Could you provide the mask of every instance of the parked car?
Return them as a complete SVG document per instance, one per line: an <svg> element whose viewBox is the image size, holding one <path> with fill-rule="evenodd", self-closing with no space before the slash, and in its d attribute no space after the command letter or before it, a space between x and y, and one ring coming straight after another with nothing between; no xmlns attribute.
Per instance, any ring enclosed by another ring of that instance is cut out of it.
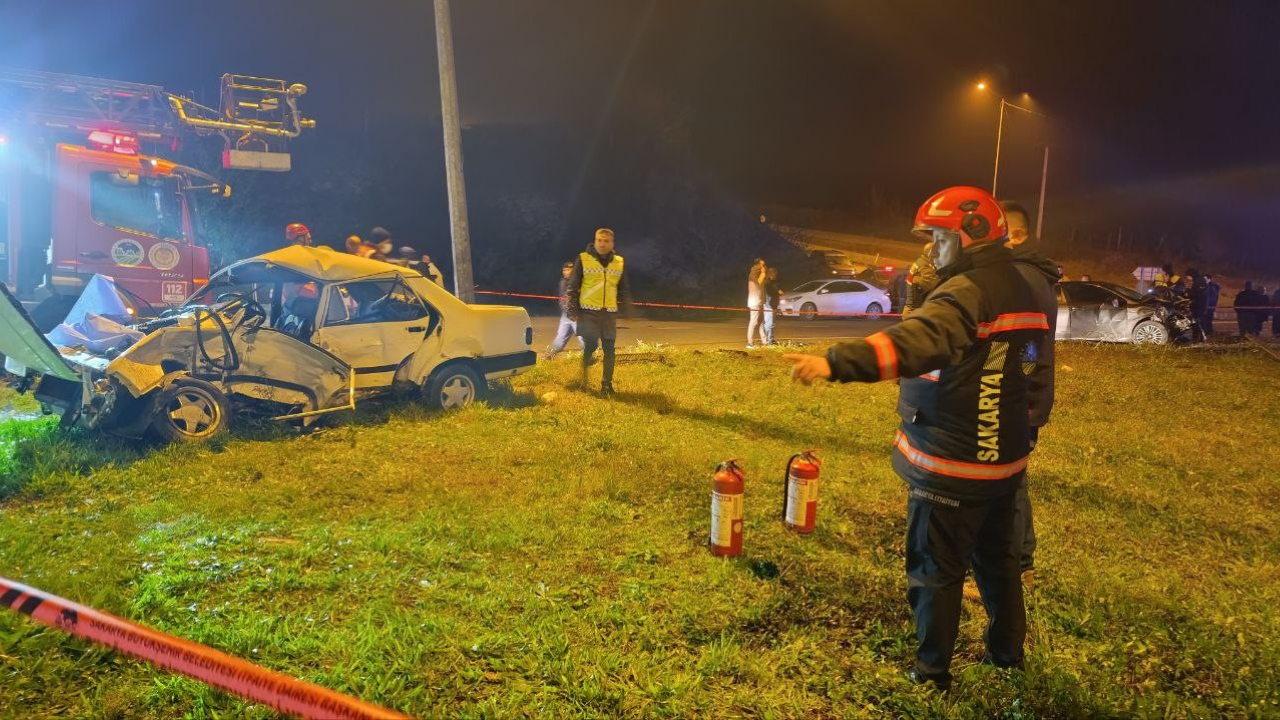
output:
<svg viewBox="0 0 1280 720"><path fill-rule="evenodd" d="M7 289L0 305L0 352L7 356L6 369L23 377L22 385L67 424L77 422L132 437L149 430L167 441L201 441L218 434L241 412L255 412L275 419L308 422L323 413L354 408L356 400L395 392L416 395L435 407L448 409L466 406L483 397L489 380L513 376L535 365L530 319L524 308L467 305L414 270L320 248L291 246L228 266L208 280L208 284L180 307L155 320L117 329L121 345L107 349L56 347L42 336ZM103 321L96 315L80 327L85 333L102 333Z"/></svg>
<svg viewBox="0 0 1280 720"><path fill-rule="evenodd" d="M1068 281L1057 284L1058 310L1056 339L1160 345L1165 345L1177 340L1194 337L1197 327L1187 308L1177 301L1150 293L1144 295L1121 285L1105 282Z"/></svg>
<svg viewBox="0 0 1280 720"><path fill-rule="evenodd" d="M822 313L862 316L875 319L891 307L889 297L885 291L859 280L846 279L816 280L805 283L782 295L778 309L784 314L796 314L803 319L810 320Z"/></svg>

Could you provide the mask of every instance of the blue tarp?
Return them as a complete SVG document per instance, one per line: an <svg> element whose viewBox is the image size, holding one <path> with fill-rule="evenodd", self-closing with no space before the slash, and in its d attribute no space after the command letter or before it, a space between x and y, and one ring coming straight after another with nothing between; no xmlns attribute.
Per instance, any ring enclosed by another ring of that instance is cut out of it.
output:
<svg viewBox="0 0 1280 720"><path fill-rule="evenodd" d="M125 327L120 321L129 322L134 316L129 311L130 307L116 287L112 278L95 274L86 286L82 294L61 324L45 336L55 345L66 347L82 346L95 354L104 354L112 349L123 349L142 338L144 333Z"/></svg>

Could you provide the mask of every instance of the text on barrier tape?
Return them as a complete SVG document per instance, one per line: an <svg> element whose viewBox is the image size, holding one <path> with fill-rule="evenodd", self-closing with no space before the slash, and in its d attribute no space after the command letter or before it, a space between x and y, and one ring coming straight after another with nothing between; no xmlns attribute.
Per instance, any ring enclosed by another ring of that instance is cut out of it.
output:
<svg viewBox="0 0 1280 720"><path fill-rule="evenodd" d="M269 706L279 711L309 718L403 719L408 716L261 667L200 644L150 629L7 579L0 576L0 605L28 615L38 622L97 643L171 671L222 689L246 699Z"/></svg>

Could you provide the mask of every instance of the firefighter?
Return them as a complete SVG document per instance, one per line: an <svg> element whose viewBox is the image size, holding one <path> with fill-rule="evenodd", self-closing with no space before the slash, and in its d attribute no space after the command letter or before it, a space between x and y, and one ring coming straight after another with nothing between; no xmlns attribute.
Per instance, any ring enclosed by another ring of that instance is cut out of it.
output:
<svg viewBox="0 0 1280 720"><path fill-rule="evenodd" d="M1039 290L1016 265L1012 251L1004 246L1007 234L1005 214L990 193L971 186L943 190L926 201L917 212L914 233L933 239L930 258L941 280L925 302L897 325L858 341L834 345L825 356L789 355L795 380L807 383L816 380L875 382L902 377L898 410L902 422L892 450L892 466L908 485L907 553L908 599L915 617L919 646L909 680L949 688L951 658L958 633L964 575L971 565L989 618L985 634L987 652L984 662L1007 668L1021 668L1026 627L1014 524L1016 493L1030 453L1029 376L1044 371L1030 349L1044 342L1050 326L1037 297Z"/></svg>
<svg viewBox="0 0 1280 720"><path fill-rule="evenodd" d="M931 258L932 242L924 244L921 255L911 266L908 272L907 279L908 288L902 310L904 316L922 305L930 292L939 284L939 278Z"/></svg>
<svg viewBox="0 0 1280 720"><path fill-rule="evenodd" d="M301 223L295 222L287 225L285 229L285 239L291 245L299 245L308 247L312 245L312 238L311 233L307 226Z"/></svg>
<svg viewBox="0 0 1280 720"><path fill-rule="evenodd" d="M614 372L617 329L616 321L619 310L630 316L633 311L631 293L623 257L614 252L615 234L611 229L601 228L596 231L593 244L580 253L571 272L567 287L569 318L576 323L576 333L583 341L582 370L584 385L586 381L586 373L597 347L602 345L604 354L601 394L609 398L614 392L612 381Z"/></svg>

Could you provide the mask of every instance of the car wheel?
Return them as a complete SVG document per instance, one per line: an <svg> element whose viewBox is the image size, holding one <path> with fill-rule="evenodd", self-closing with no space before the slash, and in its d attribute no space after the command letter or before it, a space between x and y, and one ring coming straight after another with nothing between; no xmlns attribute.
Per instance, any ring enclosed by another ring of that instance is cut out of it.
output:
<svg viewBox="0 0 1280 720"><path fill-rule="evenodd" d="M166 442L203 442L226 430L229 420L229 403L225 395L210 383L192 378L180 378L159 392L155 402L152 428L156 435Z"/></svg>
<svg viewBox="0 0 1280 720"><path fill-rule="evenodd" d="M431 407L444 410L459 409L470 405L483 397L486 384L471 367L464 364L452 364L434 373L428 381L426 389L426 400Z"/></svg>
<svg viewBox="0 0 1280 720"><path fill-rule="evenodd" d="M800 318L804 320L812 320L815 318L817 309L815 304L811 302L806 302L801 306L799 314Z"/></svg>
<svg viewBox="0 0 1280 720"><path fill-rule="evenodd" d="M873 320L879 319L882 312L883 312L883 308L881 304L876 302L871 302L866 308L866 319Z"/></svg>
<svg viewBox="0 0 1280 720"><path fill-rule="evenodd" d="M1149 320L1138 323L1133 332L1133 343L1141 345L1164 345L1168 344L1170 339L1168 330L1161 322Z"/></svg>

